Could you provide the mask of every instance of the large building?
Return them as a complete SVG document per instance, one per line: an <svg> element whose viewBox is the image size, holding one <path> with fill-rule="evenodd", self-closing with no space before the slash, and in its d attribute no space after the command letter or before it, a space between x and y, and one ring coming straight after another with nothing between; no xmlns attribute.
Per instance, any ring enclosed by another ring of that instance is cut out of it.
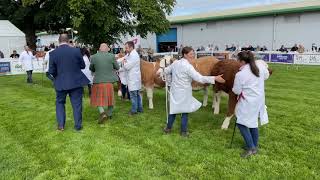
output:
<svg viewBox="0 0 320 180"><path fill-rule="evenodd" d="M171 23L171 27L168 33L160 35L153 34L149 34L146 39L141 39L140 45L144 48L153 48L158 52L165 51L168 46L172 47L176 46L185 45L191 46L195 48L212 44L219 47L220 50L225 48L226 45L234 44L240 46L266 46L270 50L274 50L279 49L282 44L286 47L291 47L295 44L300 44L304 45L306 49L310 49L314 42L319 48L320 44L320 0L307 0L296 2L262 6L207 13L187 16L167 17Z"/></svg>

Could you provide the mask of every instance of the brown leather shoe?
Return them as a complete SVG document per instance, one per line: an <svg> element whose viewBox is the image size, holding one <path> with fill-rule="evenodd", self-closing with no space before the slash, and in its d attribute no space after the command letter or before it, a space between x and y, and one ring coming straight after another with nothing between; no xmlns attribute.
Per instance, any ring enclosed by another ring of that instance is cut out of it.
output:
<svg viewBox="0 0 320 180"><path fill-rule="evenodd" d="M172 131L172 129L170 129L166 127L166 128L163 129L163 132L166 134L170 134Z"/></svg>
<svg viewBox="0 0 320 180"><path fill-rule="evenodd" d="M105 112L104 112L100 114L100 118L99 119L98 124L102 124L107 120L107 116Z"/></svg>

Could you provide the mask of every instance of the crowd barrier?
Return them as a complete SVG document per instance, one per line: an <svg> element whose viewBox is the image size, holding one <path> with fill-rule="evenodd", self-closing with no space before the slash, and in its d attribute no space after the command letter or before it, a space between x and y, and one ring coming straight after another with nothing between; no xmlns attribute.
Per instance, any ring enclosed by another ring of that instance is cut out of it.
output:
<svg viewBox="0 0 320 180"><path fill-rule="evenodd" d="M257 59L261 59L267 62L272 63L290 64L305 65L320 65L320 53L283 53L275 51L266 51L264 52L254 52L255 56ZM236 53L234 52L220 51L214 51L210 52L206 51L197 51L199 52L194 52L196 53L196 57L199 58L205 56L214 56L218 58L219 60L232 59L236 59ZM167 53L155 53L154 56L156 57L160 57L168 55L176 55L179 53L175 53L169 52Z"/></svg>
<svg viewBox="0 0 320 180"><path fill-rule="evenodd" d="M24 68L23 63L18 60L19 59L6 58L4 59L0 59L0 75L12 75L25 74L26 72ZM38 73L44 72L45 71L42 58L37 59L39 60L33 60L33 72Z"/></svg>
<svg viewBox="0 0 320 180"><path fill-rule="evenodd" d="M272 63L292 64L301 65L320 65L320 53L284 53L272 51L266 52L254 52L257 59L261 59L267 62ZM22 74L26 73L24 69L23 65L18 59L6 58L4 59L0 59L0 75L13 75ZM212 52L200 51L195 53L197 58L205 56L215 56L220 60L231 59L235 59L235 53L223 51L217 52L219 51ZM43 58L38 59L33 61L34 73L40 73L45 71L45 68L43 64ZM155 53L153 58L159 58L167 55L171 55L178 60L179 56L177 52L169 52L167 53Z"/></svg>

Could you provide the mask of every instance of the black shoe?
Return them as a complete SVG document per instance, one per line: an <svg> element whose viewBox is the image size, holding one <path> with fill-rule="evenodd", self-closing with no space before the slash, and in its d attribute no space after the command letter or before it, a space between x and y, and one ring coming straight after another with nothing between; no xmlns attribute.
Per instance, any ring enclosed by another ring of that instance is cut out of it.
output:
<svg viewBox="0 0 320 180"><path fill-rule="evenodd" d="M189 137L189 136L188 132L182 132L179 134L183 137Z"/></svg>
<svg viewBox="0 0 320 180"><path fill-rule="evenodd" d="M166 134L170 134L172 131L172 129L170 129L166 127L166 128L163 129L163 132Z"/></svg>
<svg viewBox="0 0 320 180"><path fill-rule="evenodd" d="M108 116L108 120L109 118L111 121L112 117L113 116Z"/></svg>
<svg viewBox="0 0 320 180"><path fill-rule="evenodd" d="M143 113L143 109L142 111L138 111L138 113Z"/></svg>
<svg viewBox="0 0 320 180"><path fill-rule="evenodd" d="M80 131L84 128L82 126L79 128L75 128L76 131Z"/></svg>

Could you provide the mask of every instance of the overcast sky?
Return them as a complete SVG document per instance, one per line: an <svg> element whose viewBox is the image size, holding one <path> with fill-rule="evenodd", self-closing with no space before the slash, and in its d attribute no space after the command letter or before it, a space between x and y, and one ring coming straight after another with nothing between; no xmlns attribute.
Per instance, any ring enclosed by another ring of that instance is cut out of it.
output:
<svg viewBox="0 0 320 180"><path fill-rule="evenodd" d="M300 0L177 0L177 4L175 8L174 9L172 16L188 15L193 14L207 12L218 10L222 10L238 8L246 7L263 5L268 4L281 3L285 2L302 1Z"/></svg>

